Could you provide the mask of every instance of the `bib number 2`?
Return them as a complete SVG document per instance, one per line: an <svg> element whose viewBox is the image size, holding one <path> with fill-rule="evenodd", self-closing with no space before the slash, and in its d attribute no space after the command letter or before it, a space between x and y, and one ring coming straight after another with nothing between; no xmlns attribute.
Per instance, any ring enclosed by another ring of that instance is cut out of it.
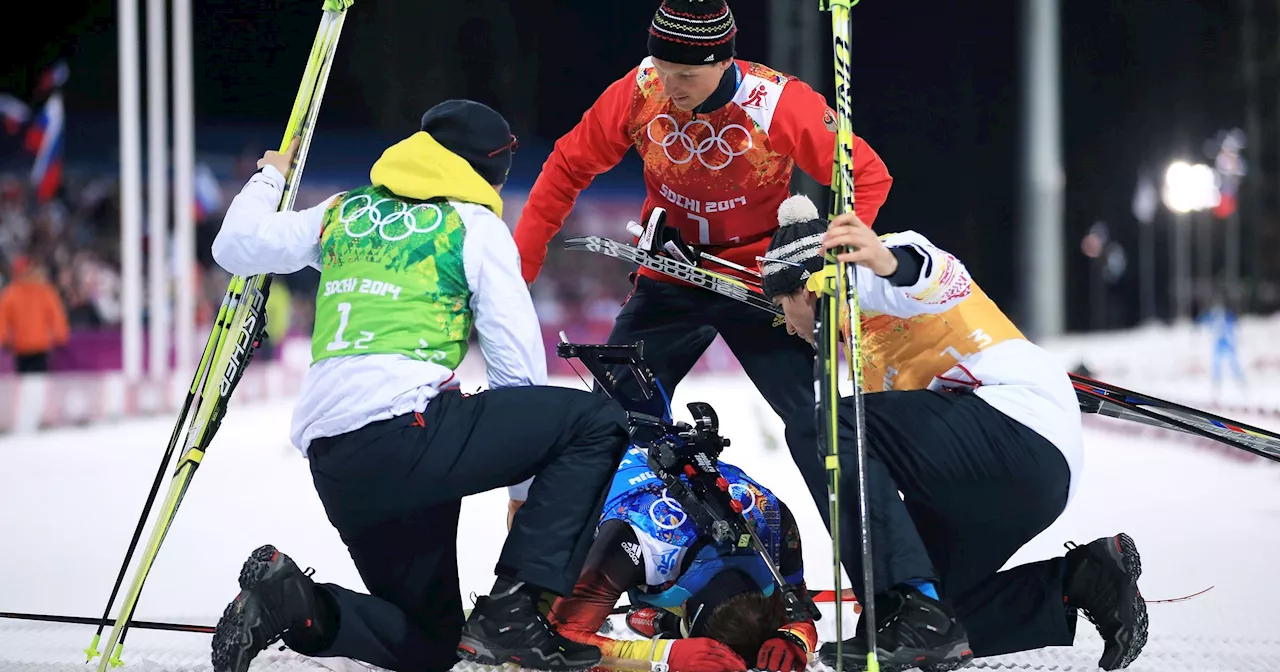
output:
<svg viewBox="0 0 1280 672"><path fill-rule="evenodd" d="M365 331L360 331L361 336L353 343L344 340L344 333L349 324L351 309L351 303L343 302L336 305L339 313L339 323L333 339L326 347L327 352L331 352L353 348L359 350L368 349L368 344L375 336L375 332Z"/></svg>

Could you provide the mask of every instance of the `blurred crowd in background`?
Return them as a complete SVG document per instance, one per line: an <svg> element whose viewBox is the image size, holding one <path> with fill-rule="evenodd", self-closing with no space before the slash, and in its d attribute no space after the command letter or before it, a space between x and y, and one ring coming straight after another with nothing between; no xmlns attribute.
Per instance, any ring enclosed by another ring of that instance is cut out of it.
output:
<svg viewBox="0 0 1280 672"><path fill-rule="evenodd" d="M26 174L0 173L0 296L18 280L49 285L52 298L71 332L81 339L103 336L115 338L121 322L120 228L118 179L114 176L69 171L50 199L41 199ZM562 251L554 241L545 268L532 289L536 309L547 330L553 334L567 327L604 339L630 287L627 267L620 261L589 253ZM251 159L236 162L233 173L220 180L202 166L196 230L198 280L197 307L198 331L205 333L232 277L214 263L209 250L230 200L255 169ZM286 335L310 336L318 273L306 270L273 281L270 333L277 340ZM7 355L16 354L12 337L20 327L34 332L48 326L46 344L52 351L53 369L99 368L61 356L55 351L66 344L67 335L58 336L54 318L45 317L43 311L15 310L11 316L0 309L0 330ZM573 214L561 238L607 227L615 222L582 223L592 209ZM319 202L339 187L303 185L297 202L301 206ZM611 210L635 220L640 200L623 198ZM142 266L149 269L149 256L156 252L144 244ZM0 358L0 371L9 370L9 356ZM506 215L512 227L518 215L518 207ZM522 193L508 195L508 202L522 203ZM144 291L144 311L149 312L150 293ZM171 286L169 311L175 295Z"/></svg>
<svg viewBox="0 0 1280 672"><path fill-rule="evenodd" d="M1116 329L1211 314L1273 313L1280 309L1280 127L1280 97L1273 95L1280 58L1260 47L1280 40L1280 8L1263 5L1242 14L1221 3L1064 3L1062 7L1062 66L1065 302L1068 331ZM73 20L30 25L37 50L15 41L7 73L0 67L0 374L27 366L58 371L107 371L121 368L120 150L118 40L113 2L79 0L63 8ZM295 206L306 207L367 180L369 165L431 105L446 97L471 97L506 111L521 142L504 196L504 219L514 228L527 193L554 141L572 127L601 91L644 57L644 35L656 3L518 3L486 0L469 3L376 3L353 14L316 133ZM1018 5L1010 0L989 17L947 4L923 21L906 5L883 3L859 8L857 51L863 55L893 52L891 66L858 68L855 125L887 162L896 182L876 228L918 230L959 257L1016 321L1025 317L1021 288L1027 284L1017 189L1022 180L1019 67L1010 67L1021 40ZM228 203L279 135L315 25L314 6L243 0L231 6L197 2L194 21L197 348L201 346L230 279L211 259L210 248ZM638 220L645 187L633 152L581 195L531 291L549 346L563 329L576 341L603 341L631 287L628 264L602 255L562 249L565 237L593 234L623 240L627 220ZM732 0L740 21L739 56L799 74L830 97L834 84L830 63L806 56L804 23L776 19L793 5L763 0ZM309 270L274 279L268 307L269 355L286 335L309 339L318 273ZM1235 162L1212 203L1170 203L1170 160L1220 165L1227 153ZM141 269L157 254L170 266L170 309L176 302L172 249L150 249L143 205ZM418 26L466 25L456 40L419 41ZM1185 293L1170 280L1194 258ZM151 311L151 289L143 283L143 339ZM48 361L14 361L30 348L43 349ZM866 27L878 25L911 26L902 36ZM718 344L699 365L719 368ZM1233 139L1232 152L1208 151L1226 137ZM254 40L236 39L245 27L254 27Z"/></svg>

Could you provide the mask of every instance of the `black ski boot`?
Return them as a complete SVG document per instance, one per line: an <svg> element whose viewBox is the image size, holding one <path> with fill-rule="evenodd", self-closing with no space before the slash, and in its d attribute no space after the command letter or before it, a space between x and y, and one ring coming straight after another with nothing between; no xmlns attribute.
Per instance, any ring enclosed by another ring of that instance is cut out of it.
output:
<svg viewBox="0 0 1280 672"><path fill-rule="evenodd" d="M1140 557L1133 540L1126 533L1099 539L1082 547L1067 543L1066 570L1063 593L1069 619L1073 619L1077 609L1095 625L1104 642L1104 650L1098 665L1105 670L1114 670L1127 667L1139 656L1147 640L1148 618L1145 601L1136 585L1142 569Z"/></svg>
<svg viewBox="0 0 1280 672"><path fill-rule="evenodd" d="M214 672L246 672L253 658L287 633L309 642L329 642L335 634L330 609L325 601L319 598L313 581L288 557L269 544L255 550L243 565L239 577L240 593L226 608L216 627L212 643L212 662Z"/></svg>
<svg viewBox="0 0 1280 672"><path fill-rule="evenodd" d="M945 672L967 666L973 657L966 633L948 604L931 598L910 586L899 586L877 596L874 602L877 622L876 647L879 666L885 672L896 672L917 668L925 672ZM856 636L841 643L843 668L847 670L865 670L867 650L865 637L861 634L863 626L860 618ZM822 645L820 652L820 662L832 667L836 665L836 643Z"/></svg>
<svg viewBox="0 0 1280 672"><path fill-rule="evenodd" d="M497 666L510 662L527 669L561 672L591 668L599 664L602 658L600 650L594 646L576 643L555 632L539 609L535 597L526 590L517 589L512 592L497 598L482 596L477 598L475 606L464 626L457 651L460 658L484 665Z"/></svg>

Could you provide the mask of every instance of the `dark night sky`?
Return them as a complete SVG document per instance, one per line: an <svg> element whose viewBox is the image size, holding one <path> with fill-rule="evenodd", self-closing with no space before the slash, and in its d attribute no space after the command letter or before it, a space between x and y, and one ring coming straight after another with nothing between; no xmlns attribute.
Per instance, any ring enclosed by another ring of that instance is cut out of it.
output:
<svg viewBox="0 0 1280 672"><path fill-rule="evenodd" d="M876 228L920 230L967 261L990 294L1005 304L1014 297L1020 83L1017 3L1012 0L910 3L891 0L864 0L853 10L854 129L882 154L897 182ZM572 127L602 89L645 56L644 33L656 2L648 0L563 0L438 2L357 0L343 36L319 129L370 126L397 133L412 127L423 110L438 99L462 95L496 105L511 119L519 134L549 143ZM1136 259L1129 204L1140 164L1163 165L1181 147L1194 159L1204 137L1244 123L1235 4L1211 0L1063 0L1063 115L1065 128L1067 252L1073 287L1085 271L1078 240L1095 219L1106 219ZM284 122L319 18L319 1L197 0L195 46L198 120ZM49 19L24 24L27 44L45 44L43 53L11 40L0 46L0 89L25 97L42 65L59 56L68 56L72 72L66 98L70 115L115 114L117 75L113 2L62 0L64 24ZM739 56L767 62L767 0L730 0L740 27ZM1077 291L1071 300L1071 326L1082 327L1088 309ZM1125 294L1136 303L1136 279ZM829 45L826 32L812 38Z"/></svg>

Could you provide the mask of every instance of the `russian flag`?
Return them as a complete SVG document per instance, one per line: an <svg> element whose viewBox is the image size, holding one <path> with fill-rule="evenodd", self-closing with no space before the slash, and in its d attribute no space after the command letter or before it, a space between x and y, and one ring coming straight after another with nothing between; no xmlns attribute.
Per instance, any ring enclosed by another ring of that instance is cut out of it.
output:
<svg viewBox="0 0 1280 672"><path fill-rule="evenodd" d="M0 118L3 122L7 135L17 135L30 118L30 109L28 105L14 96L7 94L0 94Z"/></svg>
<svg viewBox="0 0 1280 672"><path fill-rule="evenodd" d="M1219 204L1214 207L1212 211L1215 217L1221 220L1227 219L1235 212L1237 205L1236 197L1234 193L1227 193L1223 192L1221 196Z"/></svg>
<svg viewBox="0 0 1280 672"><path fill-rule="evenodd" d="M69 68L65 62L57 62L45 71L42 74L34 95L37 100L45 94L58 90L65 84L69 77Z"/></svg>
<svg viewBox="0 0 1280 672"><path fill-rule="evenodd" d="M213 171L205 164L201 163L196 166L193 183L195 203L194 202L195 218L198 222L211 214L221 210L223 199L221 187Z"/></svg>
<svg viewBox="0 0 1280 672"><path fill-rule="evenodd" d="M26 137L26 148L37 155L31 174L32 183L37 189L37 197L42 202L47 202L53 197L61 183L62 171L62 151L65 121L64 110L60 91L55 91L46 102L41 111L29 128Z"/></svg>

